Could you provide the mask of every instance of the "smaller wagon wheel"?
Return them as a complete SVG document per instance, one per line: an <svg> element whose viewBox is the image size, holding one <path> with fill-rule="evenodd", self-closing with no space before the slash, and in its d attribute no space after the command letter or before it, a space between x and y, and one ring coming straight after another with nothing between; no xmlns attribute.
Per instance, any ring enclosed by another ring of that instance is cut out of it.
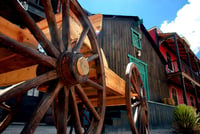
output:
<svg viewBox="0 0 200 134"><path fill-rule="evenodd" d="M137 67L134 63L130 63L127 65L126 72L126 89L125 93L126 97L126 105L129 123L133 134L147 134L149 133L148 108L146 99L145 95L145 91L144 86L142 81L141 76ZM133 114L134 112L134 116Z"/></svg>

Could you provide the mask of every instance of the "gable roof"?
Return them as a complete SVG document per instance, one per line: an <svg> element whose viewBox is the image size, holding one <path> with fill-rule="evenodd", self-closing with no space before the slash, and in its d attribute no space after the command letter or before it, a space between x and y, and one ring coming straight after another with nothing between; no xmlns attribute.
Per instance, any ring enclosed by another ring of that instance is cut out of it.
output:
<svg viewBox="0 0 200 134"><path fill-rule="evenodd" d="M165 66L167 63L167 62L164 57L161 53L159 49L154 41L145 27L142 23L138 25L140 25L140 28L150 42L150 43L154 49L161 60L161 61ZM131 18L135 20L136 22L140 21L139 17L137 16L129 16L115 15L107 15L103 14L103 16L113 18L118 18L116 17L123 18Z"/></svg>

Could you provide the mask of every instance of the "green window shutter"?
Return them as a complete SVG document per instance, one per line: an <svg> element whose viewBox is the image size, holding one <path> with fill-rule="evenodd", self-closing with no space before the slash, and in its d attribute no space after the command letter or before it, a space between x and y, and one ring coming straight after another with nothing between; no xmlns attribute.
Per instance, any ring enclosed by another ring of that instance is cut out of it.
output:
<svg viewBox="0 0 200 134"><path fill-rule="evenodd" d="M146 95L148 100L150 100L149 87L148 81L148 77L147 64L136 58L131 55L128 54L129 62L132 62L136 64L140 73L140 74L142 78L143 83L145 88Z"/></svg>
<svg viewBox="0 0 200 134"><path fill-rule="evenodd" d="M141 35L136 31L132 28L131 27L132 39L132 45L137 48L141 50L142 48L140 39L141 37Z"/></svg>

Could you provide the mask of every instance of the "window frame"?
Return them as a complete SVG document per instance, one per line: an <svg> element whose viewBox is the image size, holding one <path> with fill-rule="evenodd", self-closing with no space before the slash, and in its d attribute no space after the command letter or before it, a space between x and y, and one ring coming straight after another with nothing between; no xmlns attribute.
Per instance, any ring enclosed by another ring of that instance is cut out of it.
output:
<svg viewBox="0 0 200 134"><path fill-rule="evenodd" d="M132 28L131 27L132 41L132 45L138 49L142 50L141 39L141 34L140 34L135 30Z"/></svg>
<svg viewBox="0 0 200 134"><path fill-rule="evenodd" d="M177 105L179 104L178 98L177 89L173 87L171 89L171 95L174 100L176 106ZM175 93L176 96L173 95L173 91L174 89ZM176 99L173 98L176 97Z"/></svg>
<svg viewBox="0 0 200 134"><path fill-rule="evenodd" d="M169 70L173 71L172 59L170 54L167 52L166 52L167 66Z"/></svg>

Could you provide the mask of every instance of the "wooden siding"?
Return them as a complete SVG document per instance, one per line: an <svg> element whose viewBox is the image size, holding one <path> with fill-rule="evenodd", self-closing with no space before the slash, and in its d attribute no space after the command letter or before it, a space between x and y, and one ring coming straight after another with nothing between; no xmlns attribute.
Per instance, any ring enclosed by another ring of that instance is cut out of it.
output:
<svg viewBox="0 0 200 134"><path fill-rule="evenodd" d="M158 103L150 101L148 102L149 114L149 119L150 129L154 129L163 128L167 129L171 128L173 120L173 113L175 106L165 105L167 104Z"/></svg>
<svg viewBox="0 0 200 134"><path fill-rule="evenodd" d="M106 110L104 126L102 132L102 134L112 133L121 134L129 134L131 133L128 121L127 113L125 109L127 108L123 107L107 107L107 110ZM167 105L150 101L148 102L149 114L149 124L150 130L153 129L163 128L164 129L170 129L172 128L173 114L173 113L175 106ZM133 107L133 114L134 112L135 111ZM166 114L163 114L164 113Z"/></svg>
<svg viewBox="0 0 200 134"><path fill-rule="evenodd" d="M121 77L124 79L125 77L125 72L126 66L129 62L128 55L129 54L133 56L146 63L147 63L148 75L149 84L150 100L157 101L161 102L160 101L164 98L169 96L169 94L167 84L167 79L165 71L165 66L161 61L157 53L153 47L150 41L140 28L140 26L136 28L134 28L134 24L137 17L113 16L108 16L104 15L103 18L103 25L102 30L98 36L98 39L100 47L103 48L106 58L108 62L108 66ZM131 28L132 28L141 34L142 40L141 39L142 49L142 53L141 57L137 57L137 54L138 50L132 45L132 41Z"/></svg>

